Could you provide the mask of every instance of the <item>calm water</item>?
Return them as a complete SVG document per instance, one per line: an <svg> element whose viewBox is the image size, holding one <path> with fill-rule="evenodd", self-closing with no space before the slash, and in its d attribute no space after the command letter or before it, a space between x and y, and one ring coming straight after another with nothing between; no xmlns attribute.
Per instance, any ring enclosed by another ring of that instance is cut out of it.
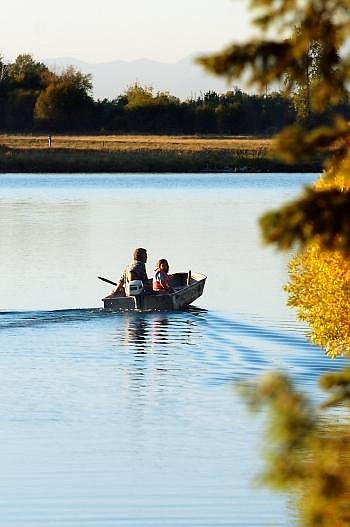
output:
<svg viewBox="0 0 350 527"><path fill-rule="evenodd" d="M340 367L324 358L322 351L307 344L303 329L286 306L281 286L286 280L287 256L261 247L256 222L261 212L295 196L314 176L302 174L244 175L106 175L41 176L19 175L0 176L0 364L1 374L0 393L1 475L0 526L91 526L95 527L192 526L285 526L293 524L293 514L285 498L252 485L261 465L263 418L250 415L234 389L235 382L255 376L274 367L286 371L315 398L321 397L314 383L322 370ZM151 274L156 258L167 257L172 271L198 271L208 275L205 293L195 304L199 309L183 313L109 314L101 312L101 297L110 290L95 278L98 274L116 280L135 246L145 246L149 253L148 269Z"/></svg>

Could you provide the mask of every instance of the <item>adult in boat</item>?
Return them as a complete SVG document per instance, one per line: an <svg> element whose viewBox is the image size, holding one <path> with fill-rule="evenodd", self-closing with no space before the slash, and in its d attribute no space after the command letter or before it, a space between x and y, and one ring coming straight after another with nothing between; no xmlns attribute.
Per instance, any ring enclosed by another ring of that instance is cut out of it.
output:
<svg viewBox="0 0 350 527"><path fill-rule="evenodd" d="M133 261L127 265L115 288L109 296L111 297L116 296L125 296L125 291L129 282L136 280L141 280L145 291L150 290L149 282L145 265L147 261L147 250L143 248L136 248L133 253Z"/></svg>

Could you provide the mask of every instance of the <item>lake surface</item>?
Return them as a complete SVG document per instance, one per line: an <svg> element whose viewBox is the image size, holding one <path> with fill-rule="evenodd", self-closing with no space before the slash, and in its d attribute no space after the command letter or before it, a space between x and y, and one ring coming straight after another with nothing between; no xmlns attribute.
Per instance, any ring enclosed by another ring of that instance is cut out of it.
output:
<svg viewBox="0 0 350 527"><path fill-rule="evenodd" d="M315 384L321 371L338 368L342 363L326 359L321 350L307 343L303 328L286 306L283 286L289 256L261 246L256 220L264 211L296 196L315 177L309 174L61 175L0 175L0 366L1 372L0 395L1 475L0 526L36 526L151 527L292 526L294 515L285 497L253 485L261 466L263 418L251 415L233 387L238 380L249 379L271 369L285 370L315 399L322 397ZM116 281L136 246L147 247L149 256L147 265L150 276L157 258L168 258L172 271L200 271L208 276L204 294L196 303L197 308L184 313L112 314L101 312L101 298L111 289L96 279L98 274Z"/></svg>

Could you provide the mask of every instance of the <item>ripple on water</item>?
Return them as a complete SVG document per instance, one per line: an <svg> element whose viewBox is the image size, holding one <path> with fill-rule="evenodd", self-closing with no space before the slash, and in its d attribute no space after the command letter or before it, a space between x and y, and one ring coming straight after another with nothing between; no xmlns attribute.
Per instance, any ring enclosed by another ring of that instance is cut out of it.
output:
<svg viewBox="0 0 350 527"><path fill-rule="evenodd" d="M60 525L180 526L269 525L284 526L290 524L283 499L250 485L261 464L259 453L261 419L248 418L246 410L232 386L238 380L251 378L272 368L286 371L317 398L314 385L319 373L328 368L337 369L342 362L327 360L319 349L309 344L296 325L291 323L230 316L214 312L148 313L111 314L91 309L44 312L9 312L0 314L1 364L0 406L2 445L2 469L0 515L4 525Z"/></svg>
<svg viewBox="0 0 350 527"><path fill-rule="evenodd" d="M229 373L230 378L253 375L273 368L285 371L299 380L314 382L318 375L324 371L342 368L345 360L330 361L321 349L308 342L299 324L288 321L269 321L259 318L252 319L234 318L220 313L198 310L176 313L157 312L153 313L110 313L95 308L51 311L13 312L0 312L0 328L3 339L16 337L16 348L24 350L29 334L32 344L37 337L39 345L30 351L36 354L54 357L60 347L66 357L79 356L104 361L112 358L121 362L132 353L133 359L140 362L148 354L148 360L156 353L160 370L162 362L171 360L172 368L183 371L181 361L195 360L197 372L205 369L207 377L214 373L225 382ZM70 348L61 347L54 337L58 333L62 341L75 342ZM115 355L116 350L124 352L120 356Z"/></svg>

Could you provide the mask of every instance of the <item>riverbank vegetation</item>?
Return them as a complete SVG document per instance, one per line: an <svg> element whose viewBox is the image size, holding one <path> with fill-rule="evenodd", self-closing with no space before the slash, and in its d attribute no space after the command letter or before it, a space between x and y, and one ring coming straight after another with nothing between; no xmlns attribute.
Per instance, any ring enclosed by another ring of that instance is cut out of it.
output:
<svg viewBox="0 0 350 527"><path fill-rule="evenodd" d="M292 166L273 158L273 140L265 138L225 137L164 136L144 135L86 135L82 136L72 135L30 135L8 135L0 135L0 172L157 172L197 172L201 171L228 172L247 172L276 171L280 172L303 171L307 172L320 170L321 164L320 160L312 163L296 163Z"/></svg>
<svg viewBox="0 0 350 527"><path fill-rule="evenodd" d="M266 406L271 413L267 447L267 461L263 480L273 487L290 493L298 510L297 523L305 527L344 527L350 525L350 436L349 431L350 375L349 361L350 351L350 257L350 126L347 118L339 110L339 104L348 97L350 53L348 43L350 32L350 14L348 0L307 0L301 4L284 0L253 0L252 5L259 10L255 20L262 36L244 44L233 44L218 54L202 58L202 63L213 72L233 77L246 73L251 82L263 89L266 83L287 79L287 87L299 110L300 120L283 130L276 139L276 147L282 160L292 163L303 158L313 159L324 153L322 177L311 187L306 188L301 196L277 210L266 213L260 220L265 241L285 250L295 245L299 251L290 263L290 281L287 287L290 305L297 309L298 316L309 325L311 341L323 347L329 357L343 357L344 370L323 374L319 378L321 388L329 392L320 407L299 392L284 374L270 374L247 393L248 400L255 407ZM269 40L268 35L282 35L284 39Z"/></svg>
<svg viewBox="0 0 350 527"><path fill-rule="evenodd" d="M254 172L259 171L320 171L324 152L312 159L301 156L288 165L283 158L278 160L273 156L273 144L269 138L286 127L297 123L309 127L330 122L336 112L345 117L350 117L350 106L346 90L333 108L324 108L323 114L313 110L309 100L310 90L288 91L287 87L290 80L286 75L280 91L269 92L266 83L262 94L245 93L236 87L224 93L208 92L183 101L167 92L155 92L153 88L135 83L113 99L94 100L92 96L92 77L70 66L60 73L51 71L45 64L35 61L30 54L20 54L12 64L0 57L0 143L0 172L24 171L29 172L112 172L117 171L128 172L153 171L157 172L238 171ZM319 49L314 46L313 54Z"/></svg>

